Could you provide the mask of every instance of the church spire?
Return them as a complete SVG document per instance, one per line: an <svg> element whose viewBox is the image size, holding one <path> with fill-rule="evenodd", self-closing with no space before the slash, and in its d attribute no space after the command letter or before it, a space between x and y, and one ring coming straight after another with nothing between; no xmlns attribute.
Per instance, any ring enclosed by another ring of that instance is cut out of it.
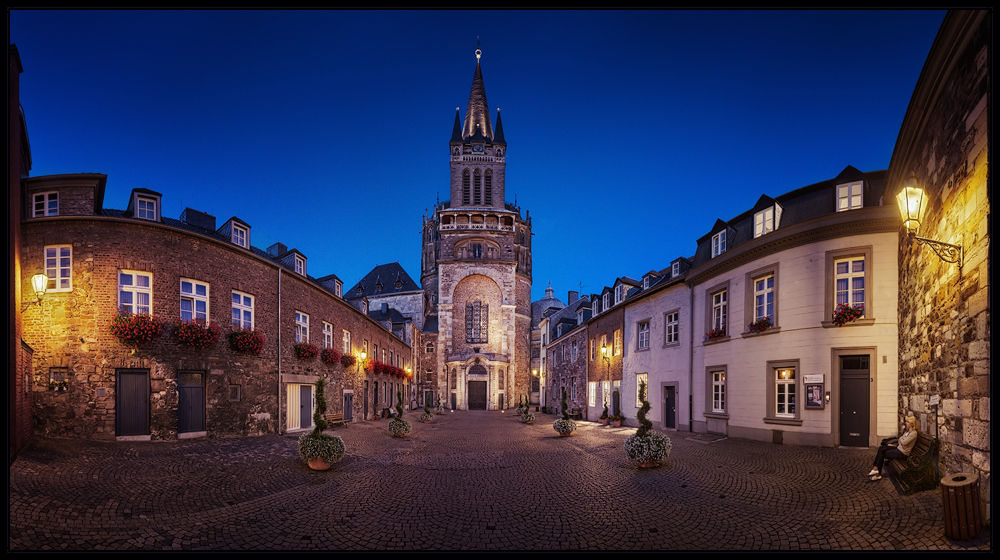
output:
<svg viewBox="0 0 1000 560"><path fill-rule="evenodd" d="M481 50L476 50L477 63L475 71L462 134L463 139L469 139L481 134L482 139L492 141L494 137L489 112L483 79L479 62L481 55Z"/></svg>

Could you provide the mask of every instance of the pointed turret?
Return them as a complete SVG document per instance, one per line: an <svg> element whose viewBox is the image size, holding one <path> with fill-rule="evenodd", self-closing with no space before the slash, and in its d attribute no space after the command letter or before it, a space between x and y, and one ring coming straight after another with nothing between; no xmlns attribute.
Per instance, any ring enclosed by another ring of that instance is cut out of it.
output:
<svg viewBox="0 0 1000 560"><path fill-rule="evenodd" d="M499 108L497 111L497 116L496 123L497 121L496 130L493 140L495 144L501 144L506 145L504 138L501 120Z"/></svg>
<svg viewBox="0 0 1000 560"><path fill-rule="evenodd" d="M493 135L484 83L479 62L481 52L477 49L476 53L477 59L477 65L475 71L462 133L463 139L469 139L478 133L488 140L493 141Z"/></svg>
<svg viewBox="0 0 1000 560"><path fill-rule="evenodd" d="M450 143L462 143L463 140L462 135L462 125L460 117L460 111L458 107L456 107L456 115L453 128L453 133L451 138Z"/></svg>

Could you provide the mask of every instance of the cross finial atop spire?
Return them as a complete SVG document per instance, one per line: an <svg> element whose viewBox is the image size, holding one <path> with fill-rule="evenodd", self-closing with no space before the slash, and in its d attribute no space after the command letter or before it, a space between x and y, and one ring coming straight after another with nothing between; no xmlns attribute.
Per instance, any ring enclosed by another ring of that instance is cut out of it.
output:
<svg viewBox="0 0 1000 560"><path fill-rule="evenodd" d="M478 35L476 44L477 48L475 52L477 60L477 64L482 54L482 53L479 47L483 46Z"/></svg>

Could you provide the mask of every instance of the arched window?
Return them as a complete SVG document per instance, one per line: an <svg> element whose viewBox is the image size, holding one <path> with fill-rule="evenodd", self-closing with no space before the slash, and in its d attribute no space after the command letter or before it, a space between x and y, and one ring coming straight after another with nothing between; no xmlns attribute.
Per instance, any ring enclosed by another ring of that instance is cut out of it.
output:
<svg viewBox="0 0 1000 560"><path fill-rule="evenodd" d="M492 200L493 196L492 191L492 170L487 170L485 174L484 187L484 204L489 206L493 204Z"/></svg>
<svg viewBox="0 0 1000 560"><path fill-rule="evenodd" d="M467 205L471 204L470 172L467 168L463 173L463 204Z"/></svg>
<svg viewBox="0 0 1000 560"><path fill-rule="evenodd" d="M473 203L476 205L482 205L482 179L480 171L477 169L475 173L473 189Z"/></svg>
<svg viewBox="0 0 1000 560"><path fill-rule="evenodd" d="M488 339L488 304L483 303L478 297L468 303L466 307L466 335L467 343L486 343Z"/></svg>

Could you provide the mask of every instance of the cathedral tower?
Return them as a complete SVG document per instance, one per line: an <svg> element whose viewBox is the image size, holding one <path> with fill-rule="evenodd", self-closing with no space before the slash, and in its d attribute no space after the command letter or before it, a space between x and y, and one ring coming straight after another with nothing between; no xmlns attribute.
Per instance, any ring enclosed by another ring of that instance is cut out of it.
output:
<svg viewBox="0 0 1000 560"><path fill-rule="evenodd" d="M437 386L443 404L459 409L506 409L529 391L531 256L531 221L527 213L523 220L518 206L505 202L506 144L498 111L495 132L492 126L479 59L482 51L476 50L477 61L464 122L457 108L449 146L450 200L437 203L431 215L424 218L421 280L429 306L428 324L438 326L435 345Z"/></svg>

